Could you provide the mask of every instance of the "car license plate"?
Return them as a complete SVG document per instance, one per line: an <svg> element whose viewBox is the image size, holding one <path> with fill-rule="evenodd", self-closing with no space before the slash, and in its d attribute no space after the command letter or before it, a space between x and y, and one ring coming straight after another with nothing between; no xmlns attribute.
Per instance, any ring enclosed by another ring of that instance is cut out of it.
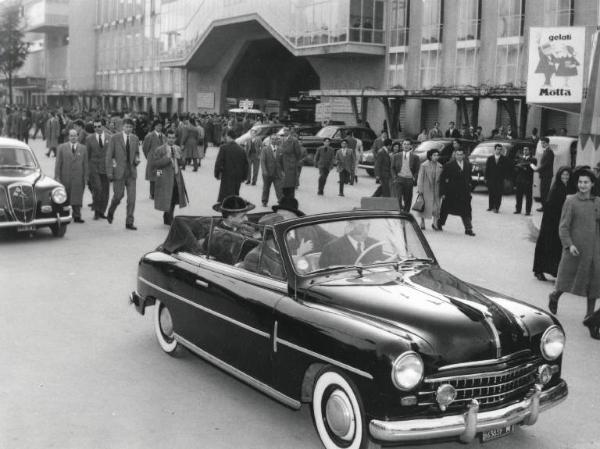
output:
<svg viewBox="0 0 600 449"><path fill-rule="evenodd" d="M23 225L17 227L17 232L24 232L33 231L35 230L35 226L33 225Z"/></svg>
<svg viewBox="0 0 600 449"><path fill-rule="evenodd" d="M500 438L508 435L514 433L514 425L509 426L491 429L481 434L481 441L482 443Z"/></svg>

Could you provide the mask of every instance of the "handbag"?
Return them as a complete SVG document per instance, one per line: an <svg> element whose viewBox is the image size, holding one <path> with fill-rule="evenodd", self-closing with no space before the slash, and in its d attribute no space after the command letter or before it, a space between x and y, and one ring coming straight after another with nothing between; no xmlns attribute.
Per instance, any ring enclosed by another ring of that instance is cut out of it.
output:
<svg viewBox="0 0 600 449"><path fill-rule="evenodd" d="M419 193L412 207L412 210L419 212L423 212L425 208L425 205L423 195Z"/></svg>

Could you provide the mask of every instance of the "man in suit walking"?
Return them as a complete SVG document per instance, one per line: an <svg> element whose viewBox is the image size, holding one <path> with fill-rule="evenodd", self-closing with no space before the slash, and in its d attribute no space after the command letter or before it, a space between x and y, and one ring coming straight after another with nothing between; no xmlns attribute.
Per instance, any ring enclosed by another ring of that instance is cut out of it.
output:
<svg viewBox="0 0 600 449"><path fill-rule="evenodd" d="M304 158L304 151L297 138L291 135L289 127L284 127L281 131L280 157L278 159L283 174L282 183L282 191L284 196L294 198L298 180L298 173Z"/></svg>
<svg viewBox="0 0 600 449"><path fill-rule="evenodd" d="M550 147L550 142L548 137L541 137L540 139L543 150L544 148L539 164L536 169L540 178L540 195L542 206L536 211L543 211L545 204L547 200L554 173L553 171L554 161L554 153Z"/></svg>
<svg viewBox="0 0 600 449"><path fill-rule="evenodd" d="M339 196L344 196L344 184L353 184L354 178L353 180L355 165L356 163L354 150L348 147L347 139L343 139L341 142L341 148L337 150L335 159L339 176Z"/></svg>
<svg viewBox="0 0 600 449"><path fill-rule="evenodd" d="M464 226L466 235L475 236L472 228L471 209L471 165L465 158L464 149L459 147L455 151L455 157L444 165L440 179L440 188L441 208L437 226L441 232L449 214L460 216Z"/></svg>
<svg viewBox="0 0 600 449"><path fill-rule="evenodd" d="M507 158L502 153L503 148L501 144L496 144L494 147L494 154L488 157L486 161L485 176L488 192L489 199L487 211L493 211L494 213L498 213L501 204L504 186L504 181L508 176L510 169L510 164Z"/></svg>
<svg viewBox="0 0 600 449"><path fill-rule="evenodd" d="M450 120L448 129L445 132L445 137L457 138L461 138L460 132L455 126L455 122L451 121Z"/></svg>
<svg viewBox="0 0 600 449"><path fill-rule="evenodd" d="M105 214L108 204L110 183L109 183L106 172L106 148L109 136L104 131L104 124L102 119L96 119L93 123L95 133L87 136L86 141L86 145L88 154L89 170L89 181L93 199L92 208L94 211L94 220L103 219L107 219Z"/></svg>
<svg viewBox="0 0 600 449"><path fill-rule="evenodd" d="M85 223L81 216L81 208L83 200L83 195L88 176L88 159L86 146L78 143L78 134L76 130L70 129L68 136L68 142L59 145L57 149L55 169L55 179L64 185L69 203L72 208L72 212L75 223Z"/></svg>
<svg viewBox="0 0 600 449"><path fill-rule="evenodd" d="M251 139L246 143L246 147L245 149L249 167L248 172L248 177L246 181L246 184L256 185L257 178L260 165L260 154L262 146L262 140L257 134L255 129L250 129Z"/></svg>
<svg viewBox="0 0 600 449"><path fill-rule="evenodd" d="M221 202L226 197L233 195L239 196L240 187L241 183L247 179L248 173L248 161L244 151L235 141L236 136L235 131L231 129L227 131L225 138L227 142L220 146L218 154L215 162L214 171L215 178L221 181L217 202Z"/></svg>
<svg viewBox="0 0 600 449"><path fill-rule="evenodd" d="M126 189L127 195L126 229L131 230L138 230L134 223L134 215L136 195L137 166L139 163L139 139L132 133L133 129L133 121L128 118L123 120L122 125L122 132L118 132L111 137L106 154L106 168L108 180L113 182L113 195L108 212L107 217L108 222L112 223L114 216L114 212L124 196Z"/></svg>
<svg viewBox="0 0 600 449"><path fill-rule="evenodd" d="M280 137L275 134L273 134L265 140L260 153L260 163L263 181L263 187L261 200L263 207L267 206L269 200L271 184L273 186L278 203L282 199L283 195L281 187L281 183L282 175L279 163L277 162Z"/></svg>
<svg viewBox="0 0 600 449"><path fill-rule="evenodd" d="M409 213L412 204L413 188L416 184L418 176L420 164L419 157L414 154L412 150L412 146L410 140L405 139L402 144L402 151L393 155L391 165L391 169L393 178L392 182L395 190L394 194L398 197L399 209Z"/></svg>
<svg viewBox="0 0 600 449"><path fill-rule="evenodd" d="M315 155L315 166L319 169L318 190L318 195L324 195L324 189L329 173L333 167L334 163L335 151L330 145L331 140L328 137L323 140L324 145L318 148Z"/></svg>
<svg viewBox="0 0 600 449"><path fill-rule="evenodd" d="M156 178L155 172L151 168L149 161L151 159L153 151L164 143L164 137L162 133L162 122L158 120L155 120L152 125L152 130L144 138L142 149L147 161L145 172L145 178L150 184L150 199L154 199L155 184Z"/></svg>
<svg viewBox="0 0 600 449"><path fill-rule="evenodd" d="M52 111L49 118L46 123L45 128L46 142L46 146L48 149L46 156L49 158L52 152L56 157L56 149L59 143L60 131L60 123L58 119L55 111Z"/></svg>
<svg viewBox="0 0 600 449"><path fill-rule="evenodd" d="M379 185L373 195L375 197L390 197L391 195L390 187L391 169L391 158L389 154L389 149L392 143L392 139L386 138L382 147L378 151L375 156L374 169L376 181Z"/></svg>
<svg viewBox="0 0 600 449"><path fill-rule="evenodd" d="M537 162L535 158L531 157L530 147L523 147L522 154L518 159L515 167L516 173L515 181L516 187L516 206L514 214L520 214L522 209L522 201L524 195L526 200L525 215L531 215L532 201L533 171Z"/></svg>

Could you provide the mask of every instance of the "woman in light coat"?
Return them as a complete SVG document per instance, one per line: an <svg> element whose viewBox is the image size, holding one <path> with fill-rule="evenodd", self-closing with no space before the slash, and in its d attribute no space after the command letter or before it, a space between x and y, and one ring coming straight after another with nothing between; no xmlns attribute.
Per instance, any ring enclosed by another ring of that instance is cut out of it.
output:
<svg viewBox="0 0 600 449"><path fill-rule="evenodd" d="M600 295L600 199L590 193L596 177L588 170L581 170L577 177L577 194L567 196L563 207L559 227L559 234L563 249L554 291L549 296L549 309L553 314L557 313L559 298L564 291L575 295L587 297L587 310L584 325L588 326L592 338L600 340L600 324L594 315L596 300Z"/></svg>
<svg viewBox="0 0 600 449"><path fill-rule="evenodd" d="M427 152L427 159L420 167L417 182L417 194L423 196L424 203L425 207L423 212L419 213L421 220L421 229L425 229L425 219L429 219L433 218L432 227L435 230L439 230L436 226L437 220L439 216L440 206L440 195L439 191L442 166L438 161L439 157L439 150L433 149Z"/></svg>

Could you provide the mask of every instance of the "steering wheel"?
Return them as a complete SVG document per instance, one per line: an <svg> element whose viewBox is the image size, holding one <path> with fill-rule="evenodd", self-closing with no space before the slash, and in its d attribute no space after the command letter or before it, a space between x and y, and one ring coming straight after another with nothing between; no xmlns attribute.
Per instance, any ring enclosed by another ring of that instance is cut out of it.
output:
<svg viewBox="0 0 600 449"><path fill-rule="evenodd" d="M379 241L375 243L366 248L359 254L354 262L354 265L358 265L360 262L365 256L367 254L373 250L374 249L383 246L385 242L381 241ZM391 256L381 261L382 262L386 262L391 261L398 257L400 255L399 254L396 250Z"/></svg>

